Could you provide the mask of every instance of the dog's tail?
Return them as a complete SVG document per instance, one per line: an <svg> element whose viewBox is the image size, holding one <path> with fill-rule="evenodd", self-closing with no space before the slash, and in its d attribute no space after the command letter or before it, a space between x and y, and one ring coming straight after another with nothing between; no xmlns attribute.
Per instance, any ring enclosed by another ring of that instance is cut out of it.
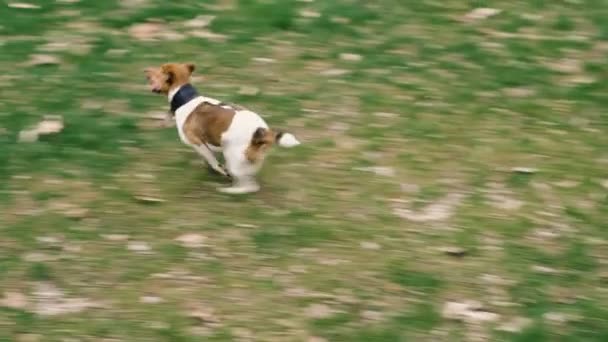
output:
<svg viewBox="0 0 608 342"><path fill-rule="evenodd" d="M289 148L294 147L301 144L293 134L284 132L279 132L275 134L275 140L278 145L285 148Z"/></svg>
<svg viewBox="0 0 608 342"><path fill-rule="evenodd" d="M300 145L300 143L293 134L279 131L278 132L262 127L260 127L253 133L250 144L246 151L246 156L249 161L253 163L263 158L265 151L273 144L277 144L282 147L287 148L296 147L294 146Z"/></svg>

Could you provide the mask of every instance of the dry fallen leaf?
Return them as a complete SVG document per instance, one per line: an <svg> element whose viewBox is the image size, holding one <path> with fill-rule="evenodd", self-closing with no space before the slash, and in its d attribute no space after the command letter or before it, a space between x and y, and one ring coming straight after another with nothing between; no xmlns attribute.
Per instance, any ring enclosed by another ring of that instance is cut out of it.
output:
<svg viewBox="0 0 608 342"><path fill-rule="evenodd" d="M378 321L382 320L383 316L381 312L372 310L365 310L361 312L361 317L366 320L373 321Z"/></svg>
<svg viewBox="0 0 608 342"><path fill-rule="evenodd" d="M40 135L46 135L59 133L64 129L63 120L60 116L44 116L46 117L33 128L26 130L21 131L19 134L19 142L33 142L37 141Z"/></svg>
<svg viewBox="0 0 608 342"><path fill-rule="evenodd" d="M38 342L42 341L42 335L36 334L31 334L27 333L29 334L20 334L16 336L16 342Z"/></svg>
<svg viewBox="0 0 608 342"><path fill-rule="evenodd" d="M455 246L447 246L439 249L441 252L451 256L461 257L466 255L467 251L463 248Z"/></svg>
<svg viewBox="0 0 608 342"><path fill-rule="evenodd" d="M206 30L200 29L202 30L195 30L190 32L190 35L194 37L199 38L205 39L214 42L222 42L226 41L227 37L226 35L216 33Z"/></svg>
<svg viewBox="0 0 608 342"><path fill-rule="evenodd" d="M322 304L311 304L306 310L306 315L311 318L318 319L322 319L327 318L333 315L334 314L334 310L329 307L328 305Z"/></svg>
<svg viewBox="0 0 608 342"><path fill-rule="evenodd" d="M32 54L31 56L30 54L30 59L24 64L27 66L32 66L51 65L55 65L60 63L60 59L57 56L44 54Z"/></svg>
<svg viewBox="0 0 608 342"><path fill-rule="evenodd" d="M391 167L377 166L374 166L370 167L360 167L354 168L354 170L359 171L367 172L371 172L379 176L390 177L396 176L395 175L395 170Z"/></svg>
<svg viewBox="0 0 608 342"><path fill-rule="evenodd" d="M252 86L242 86L237 93L241 95L252 96L258 95L260 93L260 89L258 87Z"/></svg>
<svg viewBox="0 0 608 342"><path fill-rule="evenodd" d="M182 235L175 239L178 242L184 247L189 248L196 248L203 247L207 237L203 235L195 233L190 233Z"/></svg>
<svg viewBox="0 0 608 342"><path fill-rule="evenodd" d="M317 18L321 17L321 13L315 11L304 9L299 12L300 16L304 17L305 18Z"/></svg>
<svg viewBox="0 0 608 342"><path fill-rule="evenodd" d="M321 72L320 74L323 76L333 77L346 75L347 74L351 72L349 70L334 68L330 69L328 69Z"/></svg>
<svg viewBox="0 0 608 342"><path fill-rule="evenodd" d="M148 296L144 296L140 297L140 303L147 304L158 304L163 302L163 299L157 296L147 295Z"/></svg>
<svg viewBox="0 0 608 342"><path fill-rule="evenodd" d="M64 127L62 118L58 116L45 116L45 118L40 122L36 128L38 134L43 135L58 133L63 130Z"/></svg>
<svg viewBox="0 0 608 342"><path fill-rule="evenodd" d="M123 234L106 234L102 235L103 238L110 241L125 241L129 239L129 235Z"/></svg>
<svg viewBox="0 0 608 342"><path fill-rule="evenodd" d="M166 201L163 199L158 198L149 196L135 196L135 199L139 201L139 202L153 204L162 203Z"/></svg>
<svg viewBox="0 0 608 342"><path fill-rule="evenodd" d="M28 3L24 3L18 2L20 3L8 3L8 7L12 8L21 9L39 9L40 7L40 6Z"/></svg>
<svg viewBox="0 0 608 342"><path fill-rule="evenodd" d="M381 248L381 247L378 243L369 241L364 241L360 243L360 247L364 249L373 250L377 250Z"/></svg>
<svg viewBox="0 0 608 342"><path fill-rule="evenodd" d="M215 18L215 16L211 15L199 15L193 19L186 21L184 24L185 27L194 28L200 28L207 27Z"/></svg>
<svg viewBox="0 0 608 342"><path fill-rule="evenodd" d="M362 56L358 54L348 53L341 53L339 58L345 61L357 62L362 60Z"/></svg>
<svg viewBox="0 0 608 342"><path fill-rule="evenodd" d="M397 206L393 208L393 212L396 216L415 222L440 221L448 219L453 215L456 208L463 201L466 196L464 194L456 193L450 193L443 198L416 211L409 208L397 207Z"/></svg>
<svg viewBox="0 0 608 342"><path fill-rule="evenodd" d="M569 58L564 58L554 62L546 63L547 67L554 71L567 74L582 73L584 64L580 60Z"/></svg>
<svg viewBox="0 0 608 342"><path fill-rule="evenodd" d="M18 140L20 142L36 142L38 139L38 135L37 131L33 130L24 130L19 133Z"/></svg>
<svg viewBox="0 0 608 342"><path fill-rule="evenodd" d="M78 313L93 307L99 307L100 305L85 298L68 298L63 291L51 283L43 282L36 284L32 296L35 300L35 313L40 315L47 316Z"/></svg>
<svg viewBox="0 0 608 342"><path fill-rule="evenodd" d="M328 341L324 338L315 336L312 336L307 339L307 342L326 342Z"/></svg>
<svg viewBox="0 0 608 342"><path fill-rule="evenodd" d="M164 25L160 23L142 23L138 24L133 24L128 30L130 36L138 40L148 41L157 38L160 33L164 28Z"/></svg>
<svg viewBox="0 0 608 342"><path fill-rule="evenodd" d="M151 247L145 242L139 241L132 241L127 244L127 249L134 252L143 253L151 251Z"/></svg>
<svg viewBox="0 0 608 342"><path fill-rule="evenodd" d="M450 301L445 303L442 312L442 316L447 319L465 322L468 323L479 323L491 321L495 321L499 318L498 314L485 310L480 302L476 301L470 301L458 302Z"/></svg>
<svg viewBox="0 0 608 342"><path fill-rule="evenodd" d="M504 94L509 97L520 98L524 98L532 96L536 94L535 90L525 87L513 87L509 88L506 88L502 89L503 94Z"/></svg>
<svg viewBox="0 0 608 342"><path fill-rule="evenodd" d="M0 302L0 307L4 307L12 309L25 310L28 306L28 298L23 294L19 292L14 292L10 291L4 293L4 298Z"/></svg>
<svg viewBox="0 0 608 342"><path fill-rule="evenodd" d="M205 307L201 305L198 305L192 309L188 312L188 316L197 320L201 323L205 324L212 323L219 323L219 318L215 314L213 308Z"/></svg>
<svg viewBox="0 0 608 342"><path fill-rule="evenodd" d="M512 172L524 174L532 174L537 172L538 170L534 168L526 167L513 167L511 170Z"/></svg>
<svg viewBox="0 0 608 342"><path fill-rule="evenodd" d="M266 64L275 63L276 61L276 60L272 58L259 57L255 57L251 59L258 63L262 63Z"/></svg>
<svg viewBox="0 0 608 342"><path fill-rule="evenodd" d="M465 15L465 20L482 20L499 14L503 11L502 10L493 8L476 8L471 11Z"/></svg>

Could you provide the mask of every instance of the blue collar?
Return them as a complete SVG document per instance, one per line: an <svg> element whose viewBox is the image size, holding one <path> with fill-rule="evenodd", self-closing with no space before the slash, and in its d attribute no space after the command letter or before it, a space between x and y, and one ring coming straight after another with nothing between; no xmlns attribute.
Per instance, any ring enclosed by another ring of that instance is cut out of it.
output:
<svg viewBox="0 0 608 342"><path fill-rule="evenodd" d="M173 97L170 104L170 109L173 114L175 114L176 110L193 99L198 96L197 90L190 84L184 84Z"/></svg>

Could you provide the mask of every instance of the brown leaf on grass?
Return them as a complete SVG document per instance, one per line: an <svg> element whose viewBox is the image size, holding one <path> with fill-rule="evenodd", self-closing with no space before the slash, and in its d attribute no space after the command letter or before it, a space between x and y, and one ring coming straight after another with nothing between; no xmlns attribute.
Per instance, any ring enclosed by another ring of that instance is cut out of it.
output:
<svg viewBox="0 0 608 342"><path fill-rule="evenodd" d="M497 330L507 332L514 333L518 333L522 331L528 327L532 323L531 319L524 317L515 317L497 327Z"/></svg>
<svg viewBox="0 0 608 342"><path fill-rule="evenodd" d="M486 310L480 302L472 300L460 302L450 301L445 303L442 312L442 316L447 319L476 324L498 320L500 316L497 314Z"/></svg>
<svg viewBox="0 0 608 342"><path fill-rule="evenodd" d="M150 295L140 296L140 303L147 304L158 304L163 302L163 300L161 297Z"/></svg>
<svg viewBox="0 0 608 342"><path fill-rule="evenodd" d="M358 62L362 60L363 58L361 55L352 53L341 53L340 55L340 59L345 61L354 62Z"/></svg>
<svg viewBox="0 0 608 342"><path fill-rule="evenodd" d="M531 270L538 273L549 274L556 274L561 273L561 271L553 268L541 265L532 265L531 268Z"/></svg>
<svg viewBox="0 0 608 342"><path fill-rule="evenodd" d="M335 313L335 311L327 305L323 304L311 304L306 310L306 315L311 318L318 319L322 319L330 317Z"/></svg>
<svg viewBox="0 0 608 342"><path fill-rule="evenodd" d="M344 17L336 16L332 16L329 20L333 23L339 24L346 25L351 23L351 19Z"/></svg>
<svg viewBox="0 0 608 342"><path fill-rule="evenodd" d="M204 246L206 244L204 244L207 239L207 237L203 235L196 233L187 233L189 234L184 234L176 238L175 241L179 242L183 247L190 248L199 248Z"/></svg>
<svg viewBox="0 0 608 342"><path fill-rule="evenodd" d="M148 243L141 241L132 241L127 244L127 249L134 252L139 253L147 253L151 251L151 248Z"/></svg>
<svg viewBox="0 0 608 342"><path fill-rule="evenodd" d="M47 135L54 134L58 133L62 131L64 127L63 120L60 116L49 116L51 115L43 117L45 118L34 127L30 129L24 130L19 133L19 142L36 142L41 135Z"/></svg>
<svg viewBox="0 0 608 342"><path fill-rule="evenodd" d="M383 315L381 312L372 310L363 310L360 315L364 320L373 321L378 321L382 320L383 316Z"/></svg>
<svg viewBox="0 0 608 342"><path fill-rule="evenodd" d="M548 312L544 314L543 315L543 319L550 323L552 323L557 325L561 325L570 322L575 321L579 318L571 314L559 312Z"/></svg>
<svg viewBox="0 0 608 342"><path fill-rule="evenodd" d="M4 293L4 298L0 302L0 307L4 307L12 309L23 310L27 309L29 305L27 296L19 292L8 291Z"/></svg>
<svg viewBox="0 0 608 342"><path fill-rule="evenodd" d="M252 61L263 64L268 64L275 63L276 61L276 60L272 58L260 57L255 57L251 59L254 60Z"/></svg>
<svg viewBox="0 0 608 342"><path fill-rule="evenodd" d="M212 42L224 42L227 40L227 36L222 34L215 33L208 30L200 29L201 30L196 30L190 31L190 35L196 38L199 38L208 40Z"/></svg>
<svg viewBox="0 0 608 342"><path fill-rule="evenodd" d="M157 38L161 32L165 29L165 25L161 23L154 23L150 22L148 23L141 23L132 25L128 30L129 35L133 38L138 40L147 41L153 40Z"/></svg>
<svg viewBox="0 0 608 342"><path fill-rule="evenodd" d="M252 86L242 86L237 93L241 95L252 96L258 95L260 93L260 89L258 87Z"/></svg>
<svg viewBox="0 0 608 342"><path fill-rule="evenodd" d="M529 167L514 167L510 169L512 170L511 171L515 173L526 174L533 174L539 171L535 168Z"/></svg>
<svg viewBox="0 0 608 342"><path fill-rule="evenodd" d="M506 88L502 89L502 93L507 96L509 97L520 98L526 98L532 96L536 94L535 90L527 87L513 87L509 88Z"/></svg>
<svg viewBox="0 0 608 342"><path fill-rule="evenodd" d="M408 208L396 207L393 208L393 212L396 216L415 222L440 221L446 220L452 216L456 208L466 196L464 194L456 193L452 193L433 203L432 203L421 209L416 211Z"/></svg>
<svg viewBox="0 0 608 342"><path fill-rule="evenodd" d="M350 73L350 71L348 70L336 68L332 68L330 69L324 70L319 73L323 76L334 77L342 76Z"/></svg>
<svg viewBox="0 0 608 342"><path fill-rule="evenodd" d="M216 314L214 309L210 307L199 304L196 304L191 307L187 314L191 318L195 319L201 324L216 324L220 323L220 319Z"/></svg>
<svg viewBox="0 0 608 342"><path fill-rule="evenodd" d="M106 240L113 241L125 241L129 239L129 235L123 234L105 234L101 236Z"/></svg>
<svg viewBox="0 0 608 342"><path fill-rule="evenodd" d="M32 334L26 333L28 334L20 334L16 336L16 342L38 342L42 341L42 335L36 334Z"/></svg>
<svg viewBox="0 0 608 342"><path fill-rule="evenodd" d="M321 17L321 13L319 13L319 12L307 9L304 9L299 12L299 14L300 16L306 18L317 18Z"/></svg>
<svg viewBox="0 0 608 342"><path fill-rule="evenodd" d="M36 142L38 139L38 135L36 131L34 130L24 130L19 133L18 141L21 142Z"/></svg>
<svg viewBox="0 0 608 342"><path fill-rule="evenodd" d="M215 16L211 15L200 15L198 16L185 22L183 26L190 28L201 28L209 26L211 23L215 18Z"/></svg>
<svg viewBox="0 0 608 342"><path fill-rule="evenodd" d="M34 4L21 2L16 2L14 3L8 3L8 7L18 9L38 9L41 7L39 6Z"/></svg>
<svg viewBox="0 0 608 342"><path fill-rule="evenodd" d="M314 336L312 336L307 339L307 342L328 342L325 338Z"/></svg>
<svg viewBox="0 0 608 342"><path fill-rule="evenodd" d="M464 16L464 20L467 21L476 21L486 19L499 14L503 11L502 10L493 8L486 8L482 7L480 8L476 8L469 12Z"/></svg>
<svg viewBox="0 0 608 342"><path fill-rule="evenodd" d="M514 197L515 196L513 192L500 183L495 183L493 182L488 184L487 188L483 190L484 196L490 205L496 208L510 211L514 211L520 209L524 204L524 202ZM519 172L522 173L522 168L515 172ZM529 172L531 171L525 170Z"/></svg>
<svg viewBox="0 0 608 342"><path fill-rule="evenodd" d="M568 74L581 73L583 70L583 64L580 60L576 59L568 58L564 58L559 60L545 63L546 66L550 69L557 72Z"/></svg>
<svg viewBox="0 0 608 342"><path fill-rule="evenodd" d="M389 177L393 177L395 176L395 172L394 168L390 167L380 166L374 166L370 167L358 167L353 169L357 171L369 172L373 173L379 176Z"/></svg>
<svg viewBox="0 0 608 342"><path fill-rule="evenodd" d="M52 316L78 313L90 308L98 307L102 306L86 298L68 298L63 291L51 283L45 282L42 282L35 284L35 288L32 294L32 298L34 298L34 312L39 315L46 316Z"/></svg>
<svg viewBox="0 0 608 342"><path fill-rule="evenodd" d="M160 198L149 196L143 195L139 195L134 197L136 200L142 203L149 204L154 204L163 203L166 201L165 200Z"/></svg>
<svg viewBox="0 0 608 342"><path fill-rule="evenodd" d="M454 246L445 246L447 247L443 247L439 248L439 251L447 255L457 257L461 257L466 255L467 253L466 249L460 247Z"/></svg>
<svg viewBox="0 0 608 342"><path fill-rule="evenodd" d="M381 247L378 243L370 241L364 241L360 243L360 247L363 249L372 250L377 250L381 249Z"/></svg>
<svg viewBox="0 0 608 342"><path fill-rule="evenodd" d="M31 56L30 54L30 59L26 62L25 63L26 66L34 66L51 65L55 65L60 64L61 61L59 57L53 55L43 54L32 54Z"/></svg>
<svg viewBox="0 0 608 342"><path fill-rule="evenodd" d="M79 220L83 219L87 217L89 212L89 209L78 206L73 204L60 202L54 202L50 204L50 209L63 215L68 218L75 220Z"/></svg>
<svg viewBox="0 0 608 342"><path fill-rule="evenodd" d="M44 262L53 260L57 259L56 258L47 254L39 252L30 252L23 255L23 260L27 262L35 262L33 263Z"/></svg>

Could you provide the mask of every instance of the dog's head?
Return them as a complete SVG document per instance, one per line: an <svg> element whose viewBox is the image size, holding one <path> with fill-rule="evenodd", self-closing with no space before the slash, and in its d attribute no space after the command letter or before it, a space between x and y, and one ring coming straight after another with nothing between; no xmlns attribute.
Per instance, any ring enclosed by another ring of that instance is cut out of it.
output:
<svg viewBox="0 0 608 342"><path fill-rule="evenodd" d="M195 65L191 63L167 63L157 67L145 68L145 74L152 92L162 94L167 94L174 88L188 83L191 75L195 69Z"/></svg>

